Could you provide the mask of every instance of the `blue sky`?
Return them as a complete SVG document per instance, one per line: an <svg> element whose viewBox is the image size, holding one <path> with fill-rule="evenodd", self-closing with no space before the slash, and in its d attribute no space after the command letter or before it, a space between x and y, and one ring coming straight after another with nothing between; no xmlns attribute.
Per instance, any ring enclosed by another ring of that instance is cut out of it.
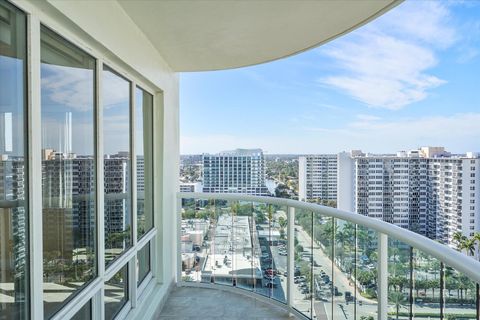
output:
<svg viewBox="0 0 480 320"><path fill-rule="evenodd" d="M256 66L224 71L189 73L182 73L180 79L180 96L181 154L212 152L236 148L261 148L268 153L336 153L344 150L359 149L375 153L414 149L424 145L441 145L453 152L480 151L480 1L406 1L385 15L347 35L318 48L281 60Z"/></svg>

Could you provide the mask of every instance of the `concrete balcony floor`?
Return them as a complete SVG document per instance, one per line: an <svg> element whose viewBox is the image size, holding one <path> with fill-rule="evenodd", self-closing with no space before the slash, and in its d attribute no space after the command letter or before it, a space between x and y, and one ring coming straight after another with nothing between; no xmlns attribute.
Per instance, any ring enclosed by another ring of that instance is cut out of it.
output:
<svg viewBox="0 0 480 320"><path fill-rule="evenodd" d="M164 306L158 318L160 320L219 319L239 320L252 319L258 320L263 319L267 320L290 319L287 312L276 306L262 302L252 297L220 290L212 289L189 287L177 287L172 292Z"/></svg>

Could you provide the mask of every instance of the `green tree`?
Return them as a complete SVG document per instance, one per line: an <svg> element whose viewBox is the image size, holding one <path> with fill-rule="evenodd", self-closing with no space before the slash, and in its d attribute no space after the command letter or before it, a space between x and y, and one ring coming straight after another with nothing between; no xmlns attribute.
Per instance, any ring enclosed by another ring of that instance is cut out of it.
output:
<svg viewBox="0 0 480 320"><path fill-rule="evenodd" d="M302 253L304 250L303 246L299 244L297 246L296 244L295 251L298 253Z"/></svg>
<svg viewBox="0 0 480 320"><path fill-rule="evenodd" d="M404 307L405 303L406 305L407 300L404 294L400 292L390 292L388 296L390 302L394 305L396 312L396 319L398 320L399 318L399 311L401 307Z"/></svg>

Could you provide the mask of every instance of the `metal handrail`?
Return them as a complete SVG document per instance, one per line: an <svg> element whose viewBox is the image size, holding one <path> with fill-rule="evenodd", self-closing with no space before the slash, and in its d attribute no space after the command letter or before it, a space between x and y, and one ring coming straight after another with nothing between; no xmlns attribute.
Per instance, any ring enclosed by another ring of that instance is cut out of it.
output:
<svg viewBox="0 0 480 320"><path fill-rule="evenodd" d="M340 210L333 208L316 204L303 202L295 200L271 197L246 195L242 194L224 193L179 192L177 192L177 199L225 200L236 201L243 201L269 204L296 208L347 221L366 227L405 243L428 254L449 266L461 272L477 283L480 283L480 263L472 258L447 246L413 232L383 221L358 214Z"/></svg>

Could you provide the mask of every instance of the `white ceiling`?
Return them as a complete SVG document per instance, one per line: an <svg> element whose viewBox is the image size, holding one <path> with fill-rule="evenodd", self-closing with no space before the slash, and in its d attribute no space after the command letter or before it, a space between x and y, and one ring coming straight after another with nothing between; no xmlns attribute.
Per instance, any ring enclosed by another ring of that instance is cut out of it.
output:
<svg viewBox="0 0 480 320"><path fill-rule="evenodd" d="M386 12L398 4L401 0L287 0L268 1L252 0L246 1L206 0L117 0L125 11L149 39L171 67L176 71L197 71L236 68L270 61L295 54L322 44L354 29Z"/></svg>

